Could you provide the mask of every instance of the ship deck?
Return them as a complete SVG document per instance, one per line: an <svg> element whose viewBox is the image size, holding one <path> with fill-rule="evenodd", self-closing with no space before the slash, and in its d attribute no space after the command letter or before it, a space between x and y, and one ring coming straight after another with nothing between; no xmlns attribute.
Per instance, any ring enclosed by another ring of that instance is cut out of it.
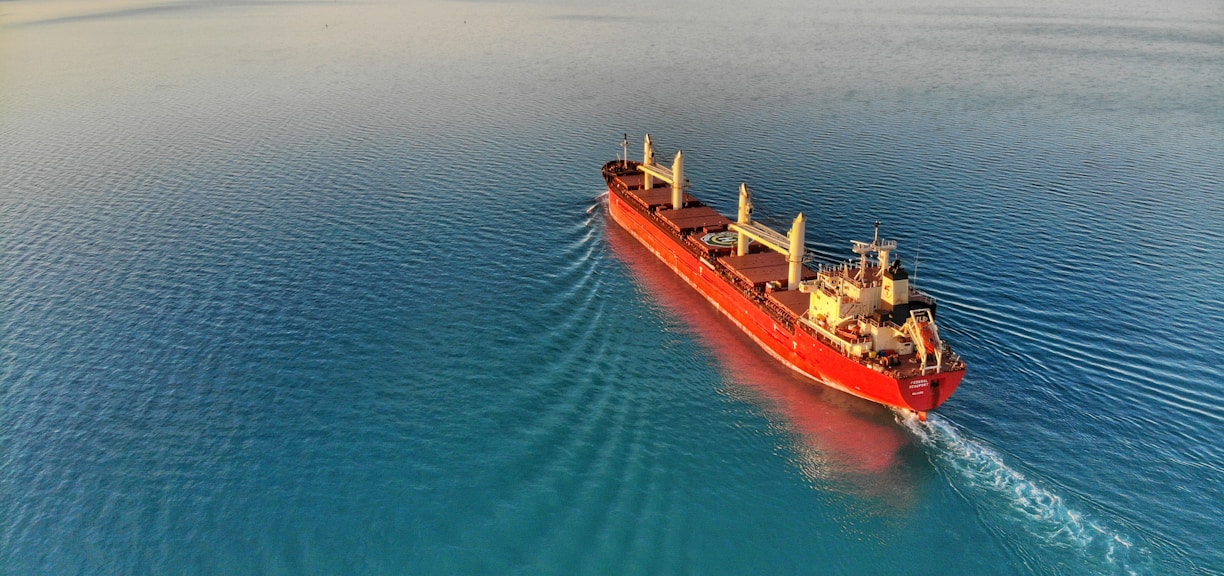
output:
<svg viewBox="0 0 1224 576"><path fill-rule="evenodd" d="M806 313L809 307L810 295L796 290L789 290L787 291L775 291L767 294L767 298L775 302L787 310L797 318Z"/></svg>
<svg viewBox="0 0 1224 576"><path fill-rule="evenodd" d="M779 290L775 287L786 285L788 278L788 265L785 256L755 244L751 245L750 253L742 256L732 255L732 250L726 246L714 246L701 241L701 236L713 232L725 232L733 221L689 194L684 193L684 206L678 209L672 208L672 192L670 187L658 181L652 189L643 189L645 178L641 172L634 172L615 175L616 189L641 212L670 234L679 243L697 256L707 259L713 267L752 299L762 303L779 321L790 326L807 311L809 296L796 290ZM817 277L816 271L803 267L802 279L807 280Z"/></svg>
<svg viewBox="0 0 1224 576"><path fill-rule="evenodd" d="M696 206L678 209L660 210L657 213L673 232L684 234L694 232L714 232L726 230L731 221L714 209L707 206Z"/></svg>
<svg viewBox="0 0 1224 576"><path fill-rule="evenodd" d="M788 265L785 255L770 251L768 252L752 253L741 256L728 256L721 259L722 263L731 269L732 273L755 287L763 287L772 282L786 284L788 277ZM817 277L815 272L803 267L802 278L806 280ZM805 304L803 311L807 308Z"/></svg>

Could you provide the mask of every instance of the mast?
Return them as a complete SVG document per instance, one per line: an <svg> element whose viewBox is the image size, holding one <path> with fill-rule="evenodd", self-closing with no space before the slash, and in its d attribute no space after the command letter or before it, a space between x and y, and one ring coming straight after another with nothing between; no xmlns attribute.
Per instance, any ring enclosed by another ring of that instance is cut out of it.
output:
<svg viewBox="0 0 1224 576"><path fill-rule="evenodd" d="M677 151L673 164L672 171L673 180L672 183L672 199L673 209L679 209L683 207L684 184L683 151Z"/></svg>
<svg viewBox="0 0 1224 576"><path fill-rule="evenodd" d="M871 243L852 241L853 251L860 256L859 270L856 279L860 281L866 281L868 277L867 272L869 264L867 255L877 253L881 272L887 268L889 256L897 247L897 241L881 240L879 233L880 221L874 222L875 232Z"/></svg>
<svg viewBox="0 0 1224 576"><path fill-rule="evenodd" d="M794 290L798 288L802 278L802 262L804 254L805 236L805 226L806 220L804 215L801 211L794 220L792 228L788 234L789 243L789 250L786 255L788 263L788 285L787 290Z"/></svg>
<svg viewBox="0 0 1224 576"><path fill-rule="evenodd" d="M654 150L652 141L648 132L645 136L643 151L643 159L642 164L645 166L654 166ZM644 174L644 188L648 190L653 188L653 176L648 170Z"/></svg>
<svg viewBox="0 0 1224 576"><path fill-rule="evenodd" d="M740 189L739 206L737 222L742 225L746 225L751 224L752 206L751 193L746 184L741 182ZM741 229L738 233L737 244L737 255L742 256L748 254L748 248L749 238Z"/></svg>

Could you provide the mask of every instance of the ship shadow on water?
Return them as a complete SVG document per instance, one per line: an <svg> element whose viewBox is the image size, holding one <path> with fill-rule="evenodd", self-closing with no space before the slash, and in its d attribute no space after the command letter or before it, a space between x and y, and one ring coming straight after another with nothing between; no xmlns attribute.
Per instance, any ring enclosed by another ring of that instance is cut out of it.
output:
<svg viewBox="0 0 1224 576"><path fill-rule="evenodd" d="M634 279L669 312L691 330L697 343L711 350L727 383L724 392L730 397L760 410L774 427L783 431L794 440L788 447L796 467L814 487L872 499L878 504L897 511L909 509L915 504L924 477L933 474L921 444L897 423L897 416L886 407L846 394L795 374L775 360L630 235L609 219L603 229L614 257L626 265Z"/></svg>

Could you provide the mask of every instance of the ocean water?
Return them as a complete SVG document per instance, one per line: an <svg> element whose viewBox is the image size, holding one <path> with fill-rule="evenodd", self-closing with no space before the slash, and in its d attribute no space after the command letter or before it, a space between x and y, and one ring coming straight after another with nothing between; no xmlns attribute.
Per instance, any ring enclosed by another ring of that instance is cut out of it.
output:
<svg viewBox="0 0 1224 576"><path fill-rule="evenodd" d="M1224 574L1224 337L1224 9L1217 0L1089 2L637 2L8 0L0 3L0 574ZM755 187L757 216L780 225L803 210L811 249L837 260L880 219L922 287L941 300L941 329L971 367L960 391L925 424L804 380L779 367L605 217L599 171L628 132L636 154L649 131L666 159L683 148L694 194L731 213L740 180Z"/></svg>

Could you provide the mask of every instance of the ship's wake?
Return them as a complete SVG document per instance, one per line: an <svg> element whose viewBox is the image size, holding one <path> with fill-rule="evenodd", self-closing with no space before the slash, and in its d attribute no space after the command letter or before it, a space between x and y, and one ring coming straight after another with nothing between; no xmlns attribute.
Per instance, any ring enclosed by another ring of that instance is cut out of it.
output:
<svg viewBox="0 0 1224 576"><path fill-rule="evenodd" d="M1028 546L1012 540L1012 552L1037 566L1050 561L1047 552L1053 549L1077 553L1087 565L1097 567L1101 573L1144 573L1151 560L1146 547L1134 545L1136 540L1104 521L1080 510L1053 491L1008 465L1004 456L992 448L964 435L953 422L933 413L925 423L911 413L897 415L898 422L916 436L927 449L933 464L957 492L975 507L983 521L1002 531L1023 530L1039 541L1040 546Z"/></svg>
<svg viewBox="0 0 1224 576"><path fill-rule="evenodd" d="M606 190L591 199L593 200L586 211L586 216L592 216L602 209L603 209L607 201L608 193ZM586 224L590 225L590 219Z"/></svg>

